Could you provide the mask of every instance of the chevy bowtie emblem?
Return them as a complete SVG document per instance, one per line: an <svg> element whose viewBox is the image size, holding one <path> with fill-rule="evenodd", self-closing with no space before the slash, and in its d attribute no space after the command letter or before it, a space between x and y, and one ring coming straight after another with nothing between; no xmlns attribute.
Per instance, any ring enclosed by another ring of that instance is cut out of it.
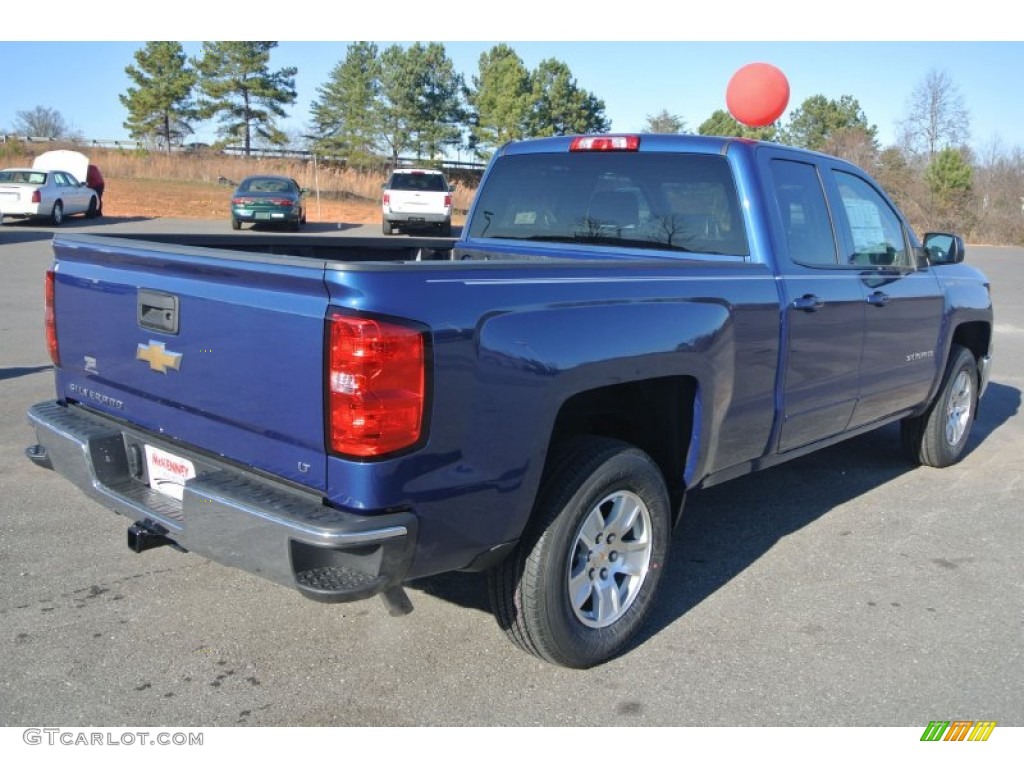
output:
<svg viewBox="0 0 1024 768"><path fill-rule="evenodd" d="M182 354L166 351L164 342L151 341L147 344L139 344L137 348L136 359L142 361L148 362L151 370L165 374L168 368L176 370L180 369Z"/></svg>

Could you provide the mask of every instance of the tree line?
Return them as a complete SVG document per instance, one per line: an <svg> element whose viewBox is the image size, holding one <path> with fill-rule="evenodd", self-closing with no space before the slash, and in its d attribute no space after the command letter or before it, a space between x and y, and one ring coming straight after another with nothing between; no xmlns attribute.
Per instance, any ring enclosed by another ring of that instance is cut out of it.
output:
<svg viewBox="0 0 1024 768"><path fill-rule="evenodd" d="M301 142L308 148L358 167L409 156L435 161L458 148L485 160L506 141L533 137L610 131L604 100L579 85L567 63L549 57L530 70L511 46L499 43L480 55L477 70L468 80L456 70L442 43L434 42L382 48L371 42L352 42L317 92ZM1024 156L1019 148L988 147L979 154L969 147L970 115L955 83L946 72L932 70L912 89L896 143L882 148L876 130L853 95L811 95L789 113L788 119L759 129L741 125L726 110L717 110L697 126L695 133L774 141L840 156L868 170L878 179L919 230L952 229L991 242L1024 244ZM133 84L119 98L129 115L124 125L134 139L159 143L168 150L185 142L198 122L216 120L221 142L240 145L247 155L254 146L295 144L277 125L296 101L295 67L271 69L270 56L277 42L232 41L204 42L198 56L188 57L178 41L147 42L125 69ZM19 113L18 134L45 135L68 128L57 111L38 106L34 112ZM647 117L643 132L690 133L683 119L665 108Z"/></svg>
<svg viewBox="0 0 1024 768"><path fill-rule="evenodd" d="M310 109L311 121L303 138L316 152L341 158L351 165L377 163L382 156L396 160L401 154L436 160L455 148L466 148L484 157L508 139L574 133L598 133L610 130L603 101L579 86L568 65L554 58L545 59L531 72L508 45L498 45L480 57L480 71L468 84L439 42L417 43L405 47L395 44L382 49L372 42L353 42L320 87ZM278 120L296 100L294 67L271 70L270 55L277 42L228 41L203 43L201 55L188 58L179 42L148 42L125 71L134 84L119 98L129 115L124 125L134 139L155 140L168 149L183 142L199 120L218 120L218 134L224 142L239 143L248 155L256 140L280 147L289 140L278 128Z"/></svg>

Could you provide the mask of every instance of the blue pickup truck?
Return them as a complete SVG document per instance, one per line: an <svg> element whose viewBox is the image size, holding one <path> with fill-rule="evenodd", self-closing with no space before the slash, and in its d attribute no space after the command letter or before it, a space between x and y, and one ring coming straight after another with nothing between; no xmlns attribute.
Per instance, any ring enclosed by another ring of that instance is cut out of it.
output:
<svg viewBox="0 0 1024 768"><path fill-rule="evenodd" d="M405 581L452 570L485 571L497 622L519 647L555 664L587 668L624 651L651 606L687 493L764 468L896 421L910 461L941 468L961 459L990 368L993 317L988 281L964 261L964 243L954 234L931 233L920 241L878 185L864 171L835 158L747 140L688 136L606 135L529 140L502 147L486 170L460 240L238 235L130 238L59 234L46 281L46 338L56 371L56 398L29 410L37 441L26 453L129 521L128 544L136 551L168 545L249 571L322 601L348 601L381 594L393 614L410 610Z"/></svg>

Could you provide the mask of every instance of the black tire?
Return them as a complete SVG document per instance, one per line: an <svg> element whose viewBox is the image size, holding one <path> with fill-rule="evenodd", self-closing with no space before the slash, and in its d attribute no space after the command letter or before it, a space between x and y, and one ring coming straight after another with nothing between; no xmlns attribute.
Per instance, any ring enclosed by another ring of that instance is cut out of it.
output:
<svg viewBox="0 0 1024 768"><path fill-rule="evenodd" d="M98 212L97 197L91 197L89 205L86 214L86 218L91 219L95 219L99 215Z"/></svg>
<svg viewBox="0 0 1024 768"><path fill-rule="evenodd" d="M945 467L957 463L963 456L977 411L979 379L976 360L970 350L958 345L952 345L942 385L934 401L925 413L919 416L903 419L901 423L901 442L907 457L915 463L933 467Z"/></svg>
<svg viewBox="0 0 1024 768"><path fill-rule="evenodd" d="M443 237L450 237L452 233L451 225L450 221L439 225L439 235Z"/></svg>
<svg viewBox="0 0 1024 768"><path fill-rule="evenodd" d="M382 230L384 235L390 235L394 234L394 226L392 223L385 219L382 224Z"/></svg>
<svg viewBox="0 0 1024 768"><path fill-rule="evenodd" d="M301 228L301 222L297 220L297 221L290 223L289 227L290 231L295 232L299 232Z"/></svg>
<svg viewBox="0 0 1024 768"><path fill-rule="evenodd" d="M231 226L233 230L241 230L241 223L239 219L232 217L231 220Z"/></svg>
<svg viewBox="0 0 1024 768"><path fill-rule="evenodd" d="M489 595L496 619L514 645L549 662L573 668L588 668L611 658L626 648L650 610L666 559L671 529L669 498L661 472L651 458L637 448L617 440L591 436L576 439L560 449L547 470L530 525L516 549L487 575Z"/></svg>
<svg viewBox="0 0 1024 768"><path fill-rule="evenodd" d="M62 202L58 200L55 202L50 215L50 221L53 226L58 227L64 222L64 211Z"/></svg>

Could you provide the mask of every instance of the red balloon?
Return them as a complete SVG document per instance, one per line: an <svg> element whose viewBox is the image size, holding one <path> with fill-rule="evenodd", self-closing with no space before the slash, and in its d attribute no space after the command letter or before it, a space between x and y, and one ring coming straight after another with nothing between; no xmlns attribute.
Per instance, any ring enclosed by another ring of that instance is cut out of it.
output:
<svg viewBox="0 0 1024 768"><path fill-rule="evenodd" d="M789 83L784 74L775 66L765 63L752 63L742 67L732 76L727 87L726 100L729 111L738 122L751 127L767 126L776 121L786 109L790 94Z"/></svg>

